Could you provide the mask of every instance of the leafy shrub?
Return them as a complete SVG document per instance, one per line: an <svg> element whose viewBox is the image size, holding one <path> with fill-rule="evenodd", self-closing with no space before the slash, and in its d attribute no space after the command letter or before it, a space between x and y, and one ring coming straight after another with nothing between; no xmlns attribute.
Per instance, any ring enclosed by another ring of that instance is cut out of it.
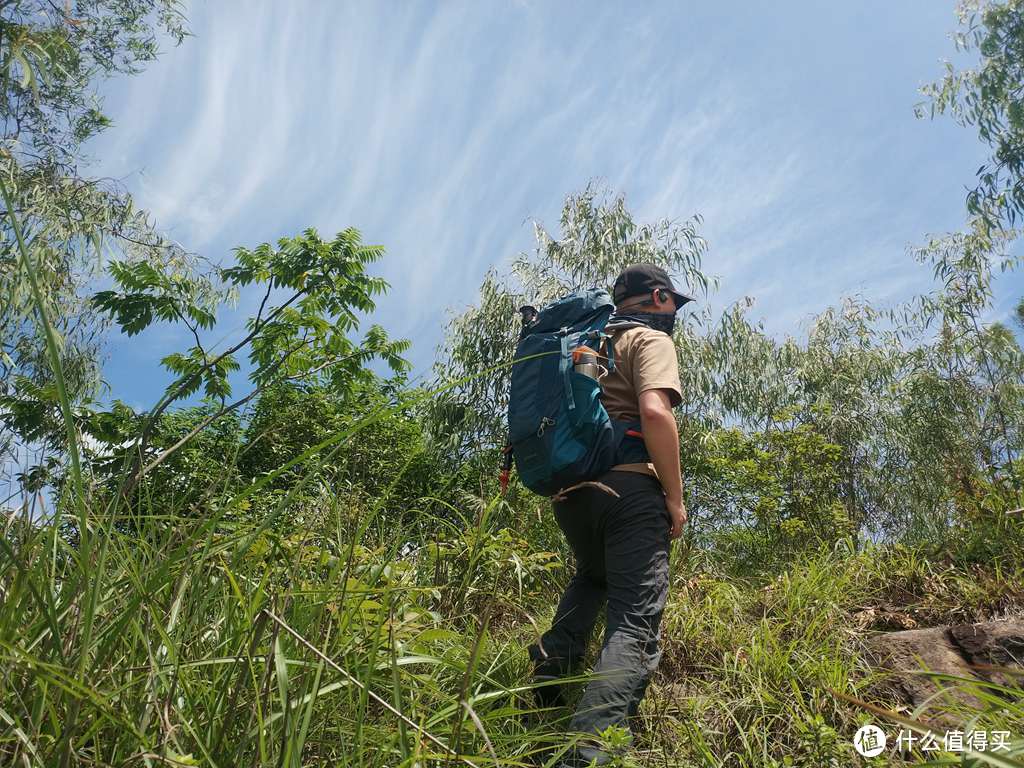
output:
<svg viewBox="0 0 1024 768"><path fill-rule="evenodd" d="M747 435L738 429L717 430L701 443L684 450L686 484L694 538L712 543L722 556L742 569L773 570L790 562L796 554L830 544L850 535L855 529L848 510L843 503L838 469L842 451L807 424L791 428Z"/></svg>

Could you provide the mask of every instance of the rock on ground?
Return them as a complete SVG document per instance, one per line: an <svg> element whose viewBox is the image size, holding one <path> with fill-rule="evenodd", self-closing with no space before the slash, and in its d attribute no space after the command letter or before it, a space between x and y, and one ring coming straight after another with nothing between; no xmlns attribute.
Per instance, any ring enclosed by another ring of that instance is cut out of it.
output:
<svg viewBox="0 0 1024 768"><path fill-rule="evenodd" d="M949 696L955 696L959 701L977 707L980 703L977 698L963 691L941 694L939 689L949 687L949 682L936 683L929 675L919 674L922 669L972 680L987 681L1018 688L1024 685L1024 676L1005 671L1016 668L1024 672L1024 617L1006 620L902 631L881 634L868 641L869 660L876 666L896 673L889 681L906 704L916 707L947 702Z"/></svg>

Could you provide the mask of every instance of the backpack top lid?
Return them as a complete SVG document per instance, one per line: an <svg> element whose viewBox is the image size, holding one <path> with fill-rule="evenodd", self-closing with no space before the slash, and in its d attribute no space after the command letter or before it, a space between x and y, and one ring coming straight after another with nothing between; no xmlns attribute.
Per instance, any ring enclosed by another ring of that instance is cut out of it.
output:
<svg viewBox="0 0 1024 768"><path fill-rule="evenodd" d="M598 328L602 328L614 310L614 305L609 294L601 289L593 288L572 293L548 305L538 314L536 322L529 328L528 333L554 333L563 328L575 330Z"/></svg>

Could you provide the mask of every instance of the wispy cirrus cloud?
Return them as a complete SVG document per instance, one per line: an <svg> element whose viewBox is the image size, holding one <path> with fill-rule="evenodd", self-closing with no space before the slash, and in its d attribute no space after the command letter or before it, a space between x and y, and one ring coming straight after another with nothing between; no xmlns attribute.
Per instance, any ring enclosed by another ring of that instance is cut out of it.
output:
<svg viewBox="0 0 1024 768"><path fill-rule="evenodd" d="M443 326L443 309L472 303L484 272L532 246L531 216L555 229L563 197L597 177L624 194L639 219L703 215L710 246L706 268L724 279L717 306L749 293L773 332L797 331L798 320L855 290L894 301L915 288L921 271L904 254L906 243L962 222L962 189L980 152L968 132L912 119L918 85L936 74L935 60L950 49L945 34L955 23L952 10L919 0L870 13L859 7L748 7L741 15L714 4L653 3L632 10L596 3L242 3L194 4L189 11L195 35L136 78L113 84L107 101L118 126L93 146L105 172L123 178L142 204L180 241L216 260L237 244L252 245L315 226L326 236L351 225L389 253L374 269L395 286L374 316L394 334L414 337L413 362L426 370ZM260 298L243 296L241 312ZM156 360L155 349L135 353Z"/></svg>

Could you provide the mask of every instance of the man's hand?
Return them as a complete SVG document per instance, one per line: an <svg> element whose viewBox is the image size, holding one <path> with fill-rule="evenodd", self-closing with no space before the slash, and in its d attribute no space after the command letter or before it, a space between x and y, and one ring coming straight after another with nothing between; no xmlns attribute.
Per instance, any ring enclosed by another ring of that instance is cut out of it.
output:
<svg viewBox="0 0 1024 768"><path fill-rule="evenodd" d="M670 528L671 539L676 539L680 537L682 533L682 529L687 520L687 514L685 504L681 501L673 501L666 498L666 505L670 513L672 524Z"/></svg>

